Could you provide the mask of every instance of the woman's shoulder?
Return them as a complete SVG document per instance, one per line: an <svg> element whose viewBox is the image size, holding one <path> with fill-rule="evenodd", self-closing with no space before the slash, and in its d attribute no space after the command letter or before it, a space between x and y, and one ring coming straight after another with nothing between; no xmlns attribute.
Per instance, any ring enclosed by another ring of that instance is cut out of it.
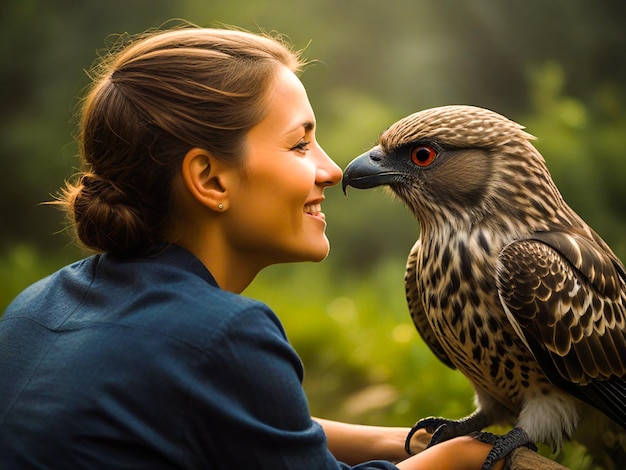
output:
<svg viewBox="0 0 626 470"><path fill-rule="evenodd" d="M251 323L258 324L284 337L284 332L279 320L270 308L262 302L220 289L208 270L195 257L181 249L174 248L161 255L149 258L123 259L107 255L95 255L67 266L29 287L18 296L6 311L3 320L23 319L37 323L52 331L75 331L89 329L127 329L126 335L160 336L165 340L183 343L195 349L204 348L222 334L236 335L238 326Z"/></svg>
<svg viewBox="0 0 626 470"><path fill-rule="evenodd" d="M262 324L285 335L280 322L272 310L263 302L224 290L219 287L208 270L197 259L183 253L174 263L170 257L124 263L122 270L126 271L122 280L119 273L113 275L115 287L108 289L118 291L118 295L128 307L121 306L116 309L120 314L118 320L127 325L164 333L169 337L192 343L200 347L217 336L227 334L236 335L237 326L245 323Z"/></svg>

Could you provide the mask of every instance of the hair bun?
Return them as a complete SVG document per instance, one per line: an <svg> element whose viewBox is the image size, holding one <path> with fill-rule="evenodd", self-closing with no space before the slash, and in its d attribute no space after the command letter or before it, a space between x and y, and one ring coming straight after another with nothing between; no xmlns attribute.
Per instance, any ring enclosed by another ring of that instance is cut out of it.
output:
<svg viewBox="0 0 626 470"><path fill-rule="evenodd" d="M74 221L77 234L82 243L89 247L100 251L124 254L134 252L141 243L146 241L147 234L138 209L133 206L133 202L119 187L109 180L93 173L86 173L80 179L78 184L75 188L72 204Z"/></svg>
<svg viewBox="0 0 626 470"><path fill-rule="evenodd" d="M94 198L94 196L103 201L109 201L113 203L119 202L125 198L124 194L113 182L94 173L86 173L81 176L79 183L82 192Z"/></svg>

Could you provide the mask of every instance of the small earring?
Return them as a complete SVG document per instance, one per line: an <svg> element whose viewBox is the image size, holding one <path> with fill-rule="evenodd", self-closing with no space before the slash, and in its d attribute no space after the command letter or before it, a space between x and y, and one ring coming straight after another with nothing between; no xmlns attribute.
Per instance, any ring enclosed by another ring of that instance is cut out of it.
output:
<svg viewBox="0 0 626 470"><path fill-rule="evenodd" d="M219 203L217 207L218 207L218 209L222 210L224 209L224 205L221 203Z"/></svg>

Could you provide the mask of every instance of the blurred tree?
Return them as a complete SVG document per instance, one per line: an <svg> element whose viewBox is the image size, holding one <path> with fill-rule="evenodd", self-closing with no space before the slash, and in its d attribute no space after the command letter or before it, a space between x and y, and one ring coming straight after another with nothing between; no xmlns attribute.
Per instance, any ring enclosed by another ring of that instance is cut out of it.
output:
<svg viewBox="0 0 626 470"><path fill-rule="evenodd" d="M89 83L83 70L88 68L95 57L95 50L105 47L105 37L116 32L140 32L150 27L155 27L174 13L170 2L141 0L133 0L133 8L129 8L129 2L114 0L107 2L84 2L73 0L10 0L0 5L0 57L4 65L0 77L0 97L4 111L0 114L0 172L4 181L3 196L0 200L0 216L4 228L0 236L0 249L7 250L13 243L28 241L46 248L58 247L67 244L67 238L50 236L61 228L61 216L53 209L40 206L41 202L48 201L78 164L74 157L76 152L71 136L73 129L73 111L82 88Z"/></svg>

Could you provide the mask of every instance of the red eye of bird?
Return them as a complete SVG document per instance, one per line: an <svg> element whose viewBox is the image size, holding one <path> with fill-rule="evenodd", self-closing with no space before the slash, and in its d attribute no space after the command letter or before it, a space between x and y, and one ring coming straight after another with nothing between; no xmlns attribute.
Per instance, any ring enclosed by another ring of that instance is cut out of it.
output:
<svg viewBox="0 0 626 470"><path fill-rule="evenodd" d="M421 167L425 167L430 165L435 159L437 155L436 151L432 147L428 146L419 146L414 148L411 152L411 158L413 162L417 165Z"/></svg>

